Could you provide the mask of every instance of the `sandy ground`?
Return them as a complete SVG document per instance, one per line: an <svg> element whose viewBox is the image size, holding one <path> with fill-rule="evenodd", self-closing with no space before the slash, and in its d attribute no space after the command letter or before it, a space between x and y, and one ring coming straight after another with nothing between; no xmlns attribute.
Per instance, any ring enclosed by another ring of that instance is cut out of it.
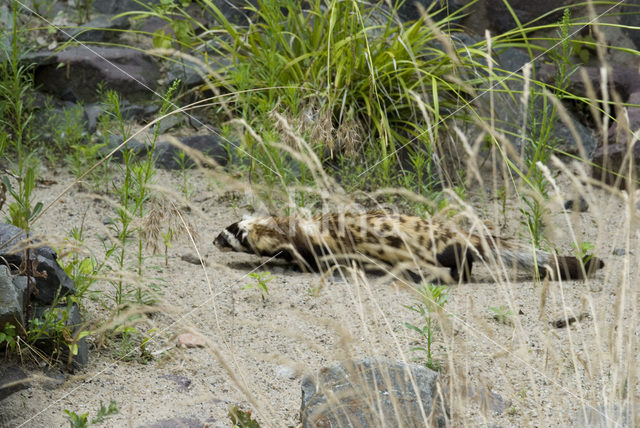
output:
<svg viewBox="0 0 640 428"><path fill-rule="evenodd" d="M191 212L184 214L198 232L198 248L207 264L206 268L182 260L182 256L196 252L184 237L169 249L168 267L162 257L148 258L143 276L159 286L162 306L139 327L152 338L146 346L155 358L146 363L121 357L121 343L114 338L91 350L89 366L73 375L66 372L64 383L32 381L32 386L0 402L0 427L68 427L64 409L94 416L101 402L117 401L121 413L107 419L103 426L140 426L175 417L193 418L210 427L229 427L228 407L235 404L251 410L263 426L296 426L299 422L301 376L346 357L385 356L399 361L421 356L408 350L421 343L415 333L403 326L404 321L419 324L419 318L402 305L414 303L411 287L379 277L345 273L346 280L334 277L324 282L319 274L301 273L280 264L246 254L221 253L211 244L218 231L249 211L244 200L229 201L217 182L196 171L189 177L194 189ZM625 222L625 206L619 198L597 190L589 197L590 211L565 217L556 205L552 214L559 249L570 250L569 220L578 241L591 241L607 266L592 280L557 283L511 282L492 276L487 268L474 271L474 283L451 286L451 295L445 309L452 328L436 333L435 355L447 363L447 374L456 386L489 389L507 401L507 410L498 416L475 400L467 401L455 397L455 426L573 426L584 410L603 404L633 403L638 393L635 375L637 340L638 241ZM103 252L99 237L114 238L114 233L106 224L114 209L89 192L73 188L35 225L36 232L55 237L64 236L85 217L85 249L101 259ZM83 301L86 320L104 324L110 313L104 306L110 304L113 287L106 281L99 281L93 288L102 292ZM65 173L43 172L55 184L39 185L36 200L51 201L73 179ZM275 278L268 283L269 293L263 300L257 289L241 289L253 280L246 275L253 270L270 272ZM191 330L204 337L207 347L184 349L176 346L176 334ZM566 329L554 329L548 322L561 317L564 310L591 315ZM488 308L504 305L512 309L512 326L496 322ZM155 182L169 188L179 189L179 178L159 171ZM42 373L42 361L26 355L25 366L33 374ZM612 256L613 248L626 248L628 256ZM505 232L516 236L517 220L511 219L513 227ZM179 375L191 381L189 387L180 386ZM131 265L135 264L133 244L128 250Z"/></svg>

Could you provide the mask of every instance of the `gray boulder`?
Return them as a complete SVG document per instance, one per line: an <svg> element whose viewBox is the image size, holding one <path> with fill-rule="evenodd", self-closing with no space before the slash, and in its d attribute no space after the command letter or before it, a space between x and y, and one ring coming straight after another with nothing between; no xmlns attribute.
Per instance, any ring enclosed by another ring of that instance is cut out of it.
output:
<svg viewBox="0 0 640 428"><path fill-rule="evenodd" d="M123 98L133 101L148 99L157 87L157 81L160 76L160 71L158 65L152 57L142 52L125 48L89 46L78 46L68 48L58 53L43 51L28 54L23 57L23 63L34 64L34 76L35 84L41 87L43 91L48 92L61 99L76 102L82 101L86 103L91 103L98 100L99 95L96 89L102 83L105 89L113 89L120 93Z"/></svg>
<svg viewBox="0 0 640 428"><path fill-rule="evenodd" d="M29 388L29 383L27 382L28 376L23 370L15 366L6 366L0 365L0 400L2 400L8 396L23 389Z"/></svg>
<svg viewBox="0 0 640 428"><path fill-rule="evenodd" d="M121 30L129 29L129 20L125 17L114 18L108 15L97 15L88 22L76 28L66 29L61 32L59 37L61 41L65 41L72 40L78 42L110 42L116 40L121 33Z"/></svg>
<svg viewBox="0 0 640 428"><path fill-rule="evenodd" d="M351 360L320 369L318 373L306 376L302 382L302 395L301 418L303 427L328 427L332 426L347 427L382 426L428 426L428 420L434 407L437 373L423 366L380 359L365 358L361 360Z"/></svg>
<svg viewBox="0 0 640 428"><path fill-rule="evenodd" d="M2 265L0 267L0 331L3 329L5 324L8 323L18 326L24 325L24 316L26 293L26 280L24 286L15 283L8 268Z"/></svg>
<svg viewBox="0 0 640 428"><path fill-rule="evenodd" d="M54 250L47 246L39 246L38 242L33 244L36 248L31 249L30 259L37 262L37 273L34 273L35 283L34 299L45 304L51 304L56 296L61 297L74 292L76 287L71 279L57 262L57 256ZM8 224L0 224L0 258L4 259L14 275L23 273L18 271L22 263L25 252L20 247L20 242L26 239L26 234L21 228Z"/></svg>

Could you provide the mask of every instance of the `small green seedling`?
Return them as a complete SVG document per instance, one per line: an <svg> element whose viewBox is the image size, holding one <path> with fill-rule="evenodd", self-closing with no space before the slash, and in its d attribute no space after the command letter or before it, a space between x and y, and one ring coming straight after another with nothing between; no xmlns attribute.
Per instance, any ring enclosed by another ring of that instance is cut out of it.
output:
<svg viewBox="0 0 640 428"><path fill-rule="evenodd" d="M259 424L256 420L252 418L250 409L246 411L239 409L237 405L234 405L229 408L228 415L231 420L233 424L233 428L260 428Z"/></svg>
<svg viewBox="0 0 640 428"><path fill-rule="evenodd" d="M432 347L434 340L434 333L437 326L437 320L431 315L438 307L442 308L445 305L449 298L448 288L444 286L439 286L431 284L426 284L417 290L419 294L416 304L410 305L402 305L406 308L419 314L425 323L422 327L406 322L403 324L408 328L418 333L424 340L425 346L412 347L410 351L418 351L425 354L424 363L428 368L438 371L441 367L441 363L433 358L432 351Z"/></svg>
<svg viewBox="0 0 640 428"><path fill-rule="evenodd" d="M0 346L6 342L6 347L13 351L14 351L17 343L16 339L17 335L16 331L16 327L8 322L6 322L2 331L0 331Z"/></svg>
<svg viewBox="0 0 640 428"><path fill-rule="evenodd" d="M513 320L512 322L511 316L513 315L513 311L507 307L503 305L497 307L489 307L488 309L494 314L493 319L502 324L509 325L513 325Z"/></svg>
<svg viewBox="0 0 640 428"><path fill-rule="evenodd" d="M72 428L85 428L91 425L101 423L109 416L119 413L119 409L115 400L111 400L107 408L102 402L101 403L95 418L89 421L88 417L89 413L88 412L79 415L72 411L65 409L64 412L66 414Z"/></svg>
<svg viewBox="0 0 640 428"><path fill-rule="evenodd" d="M571 245L573 248L574 255L584 263L587 263L594 255L589 253L596 247L589 241L584 241L577 245L572 243Z"/></svg>
<svg viewBox="0 0 640 428"><path fill-rule="evenodd" d="M264 301L264 296L269 294L267 283L276 278L271 275L269 271L266 272L257 272L249 273L248 275L255 280L255 283L250 283L243 286L242 289L245 290L253 288L258 288L262 293L262 297Z"/></svg>

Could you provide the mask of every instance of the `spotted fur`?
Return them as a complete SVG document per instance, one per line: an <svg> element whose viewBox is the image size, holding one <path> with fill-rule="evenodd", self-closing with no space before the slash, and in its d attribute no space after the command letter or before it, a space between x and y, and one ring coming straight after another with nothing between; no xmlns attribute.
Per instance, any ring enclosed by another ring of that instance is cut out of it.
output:
<svg viewBox="0 0 640 428"><path fill-rule="evenodd" d="M223 251L234 251L281 258L296 262L305 270L321 270L329 267L341 260L356 260L387 268L391 267L436 278L446 282L469 281L473 262L483 260L500 262L519 271L546 276L550 273L552 278L581 279L605 266L601 260L591 256L584 262L572 256L556 256L544 251L534 251L494 237L485 238L461 230L452 222L438 222L418 217L378 212L364 214L350 213L317 215L311 218L285 217L250 217L226 227L216 238L214 244Z"/></svg>

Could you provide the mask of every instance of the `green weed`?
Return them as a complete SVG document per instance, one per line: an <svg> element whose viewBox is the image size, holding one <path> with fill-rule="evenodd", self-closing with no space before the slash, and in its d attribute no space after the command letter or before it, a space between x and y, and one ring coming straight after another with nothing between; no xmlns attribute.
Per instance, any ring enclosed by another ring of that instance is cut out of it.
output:
<svg viewBox="0 0 640 428"><path fill-rule="evenodd" d="M95 418L89 421L89 413L87 412L79 415L75 412L66 409L62 411L67 415L71 428L85 428L91 425L102 423L110 416L119 413L119 409L116 401L112 399L107 407L101 402Z"/></svg>
<svg viewBox="0 0 640 428"><path fill-rule="evenodd" d="M256 288L260 290L262 294L263 302L265 296L269 294L268 288L267 284L275 278L271 273L267 271L268 272L255 272L247 274L256 281L254 283L250 283L243 286L242 289L245 290Z"/></svg>
<svg viewBox="0 0 640 428"><path fill-rule="evenodd" d="M507 307L502 305L498 307L491 307L487 308L493 313L493 319L502 324L509 325L513 325L513 322L511 318L513 314L513 311Z"/></svg>
<svg viewBox="0 0 640 428"><path fill-rule="evenodd" d="M434 341L434 335L437 325L437 321L433 315L437 307L442 308L447 302L449 298L448 288L445 286L440 286L429 284L420 286L416 291L418 292L417 302L412 305L402 305L406 308L414 312L418 313L424 325L420 326L405 322L404 326L418 333L424 341L424 346L413 347L409 350L413 352L422 352L425 356L421 359L427 367L433 370L439 370L442 364L433 357L432 348Z"/></svg>

